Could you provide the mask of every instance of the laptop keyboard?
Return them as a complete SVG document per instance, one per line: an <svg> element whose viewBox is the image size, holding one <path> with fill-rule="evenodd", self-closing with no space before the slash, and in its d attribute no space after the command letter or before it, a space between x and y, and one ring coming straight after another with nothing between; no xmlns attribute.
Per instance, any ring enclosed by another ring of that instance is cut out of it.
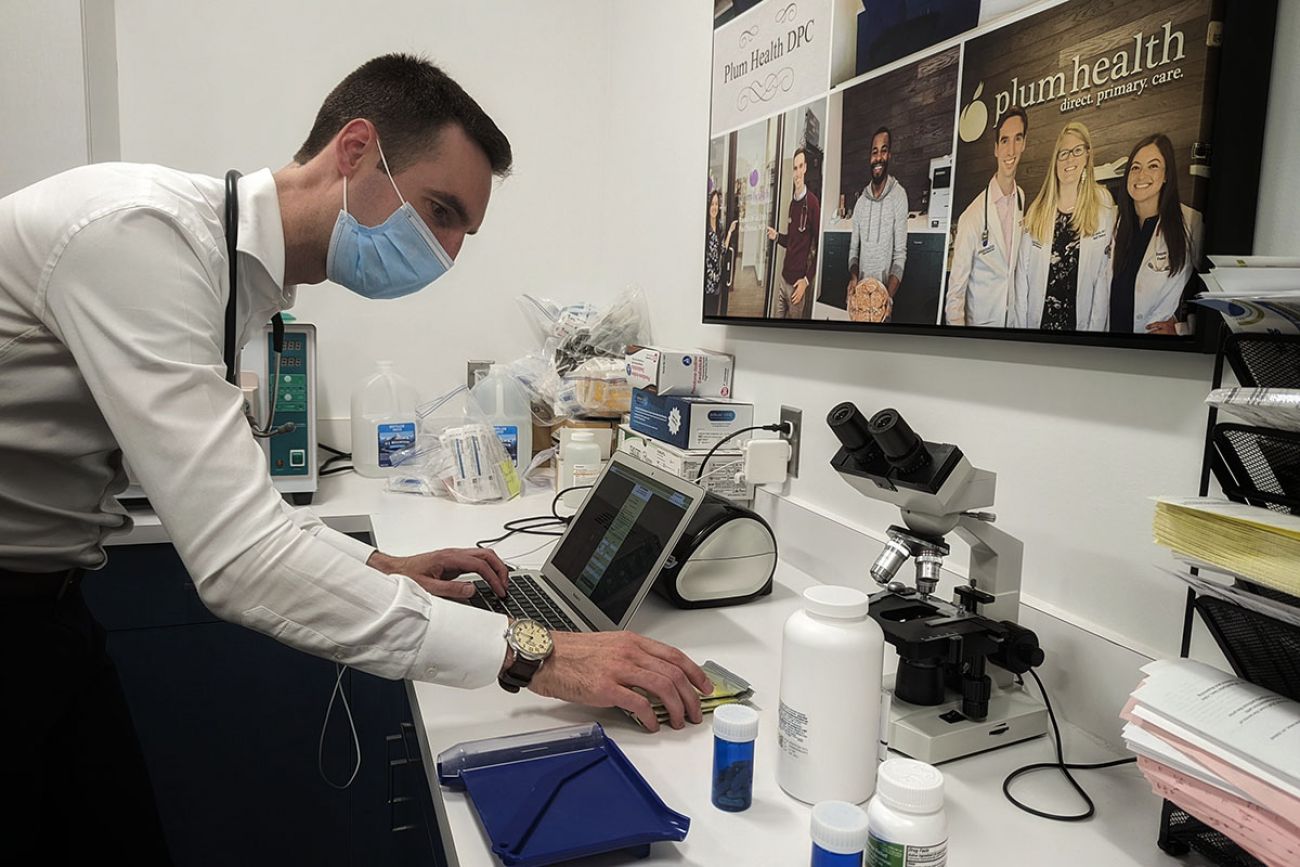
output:
<svg viewBox="0 0 1300 867"><path fill-rule="evenodd" d="M552 601L531 576L511 573L508 594L504 599L497 597L485 580L474 580L477 593L469 601L477 607L518 618L525 618L535 620L556 631L571 632L580 631L571 619L559 608Z"/></svg>

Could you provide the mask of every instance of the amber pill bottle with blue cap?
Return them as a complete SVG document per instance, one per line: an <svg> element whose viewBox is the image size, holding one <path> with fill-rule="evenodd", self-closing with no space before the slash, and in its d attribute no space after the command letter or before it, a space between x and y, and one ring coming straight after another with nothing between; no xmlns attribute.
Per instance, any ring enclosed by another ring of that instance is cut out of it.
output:
<svg viewBox="0 0 1300 867"><path fill-rule="evenodd" d="M718 808L726 811L737 812L748 809L752 802L754 750L759 720L758 713L753 708L739 704L724 704L713 711L714 752L712 782L712 803Z"/></svg>

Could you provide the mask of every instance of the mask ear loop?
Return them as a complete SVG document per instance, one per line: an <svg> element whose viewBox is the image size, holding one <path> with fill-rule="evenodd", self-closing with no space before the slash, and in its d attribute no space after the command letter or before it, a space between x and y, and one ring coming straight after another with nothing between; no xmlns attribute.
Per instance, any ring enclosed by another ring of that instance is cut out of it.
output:
<svg viewBox="0 0 1300 867"><path fill-rule="evenodd" d="M376 136L376 143L383 166L393 188L403 205L408 204L400 192L396 185L383 152L378 136Z"/></svg>

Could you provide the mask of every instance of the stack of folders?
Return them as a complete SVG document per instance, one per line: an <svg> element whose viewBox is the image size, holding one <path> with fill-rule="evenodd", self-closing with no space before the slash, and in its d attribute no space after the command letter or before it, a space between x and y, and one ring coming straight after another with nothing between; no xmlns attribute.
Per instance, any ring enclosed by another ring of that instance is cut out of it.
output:
<svg viewBox="0 0 1300 867"><path fill-rule="evenodd" d="M1142 669L1146 675L1122 711L1125 740L1155 793L1225 835L1269 867L1294 867L1300 863L1300 704L1234 677L1205 664L1181 659L1154 661Z"/></svg>
<svg viewBox="0 0 1300 867"><path fill-rule="evenodd" d="M1164 498L1157 500L1154 524L1155 541L1183 557L1202 561L1240 576L1249 581L1300 597L1300 517L1215 498Z"/></svg>

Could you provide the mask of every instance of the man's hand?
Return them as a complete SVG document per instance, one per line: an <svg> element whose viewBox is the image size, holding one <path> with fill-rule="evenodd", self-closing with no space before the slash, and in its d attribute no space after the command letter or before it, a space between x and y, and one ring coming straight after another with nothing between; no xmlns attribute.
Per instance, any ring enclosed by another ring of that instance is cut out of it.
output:
<svg viewBox="0 0 1300 867"><path fill-rule="evenodd" d="M366 561L368 565L387 574L400 574L411 578L432 595L458 600L466 600L476 593L473 583L452 580L465 573L477 573L489 584L498 596L504 597L507 593L508 569L494 551L483 548L452 548L438 550L408 557L392 557L377 551Z"/></svg>
<svg viewBox="0 0 1300 867"><path fill-rule="evenodd" d="M553 633L554 651L533 678L530 689L540 695L601 707L617 707L633 712L648 731L658 731L659 725L650 701L633 688L638 688L658 698L668 711L672 728L681 729L686 721L701 723L700 694L712 693L712 684L700 667L677 649L631 632L621 631L594 633Z"/></svg>
<svg viewBox="0 0 1300 867"><path fill-rule="evenodd" d="M1173 316L1165 320L1155 321L1147 324L1146 331L1153 334L1177 335L1177 320Z"/></svg>
<svg viewBox="0 0 1300 867"><path fill-rule="evenodd" d="M809 285L807 277L798 279L793 286L793 291L791 297L791 302L794 306L798 306L802 304L805 293Z"/></svg>
<svg viewBox="0 0 1300 867"><path fill-rule="evenodd" d="M771 227L767 227L767 234L769 241L773 241L777 240L779 234L775 228Z"/></svg>

